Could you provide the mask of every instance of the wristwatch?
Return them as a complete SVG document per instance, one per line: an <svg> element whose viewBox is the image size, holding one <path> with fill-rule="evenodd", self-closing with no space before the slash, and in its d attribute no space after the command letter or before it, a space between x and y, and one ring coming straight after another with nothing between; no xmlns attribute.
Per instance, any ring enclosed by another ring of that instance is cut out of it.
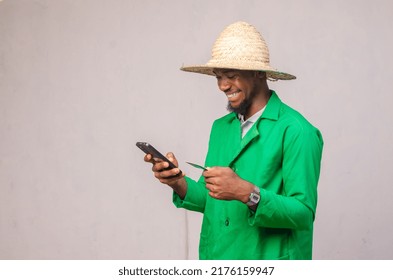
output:
<svg viewBox="0 0 393 280"><path fill-rule="evenodd" d="M253 206L258 204L260 200L260 191L258 187L254 186L254 190L250 193L248 202L246 204L249 206Z"/></svg>

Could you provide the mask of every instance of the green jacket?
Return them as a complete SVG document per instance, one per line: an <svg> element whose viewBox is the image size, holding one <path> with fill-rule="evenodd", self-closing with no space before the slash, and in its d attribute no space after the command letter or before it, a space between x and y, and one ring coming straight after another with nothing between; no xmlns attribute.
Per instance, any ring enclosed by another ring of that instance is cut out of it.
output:
<svg viewBox="0 0 393 280"><path fill-rule="evenodd" d="M261 189L261 198L256 212L251 211L246 205L239 201L224 201L211 198L206 190L203 175L197 182L187 177L188 191L183 201L175 193L172 200L176 206L204 213L199 248L200 259L312 259L313 225L317 203L317 185L319 177L323 142L320 132L314 127L300 114L282 102L273 90L272 94L262 115L242 140L240 122L235 113L231 113L215 121L212 127L205 166L215 166L230 167L243 179L253 183Z"/></svg>

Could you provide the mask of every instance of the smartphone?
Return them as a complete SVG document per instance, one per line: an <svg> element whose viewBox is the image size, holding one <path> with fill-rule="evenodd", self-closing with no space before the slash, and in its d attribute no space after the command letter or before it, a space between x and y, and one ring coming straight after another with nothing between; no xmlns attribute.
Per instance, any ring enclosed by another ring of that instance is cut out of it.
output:
<svg viewBox="0 0 393 280"><path fill-rule="evenodd" d="M136 145L139 148L144 152L147 154L151 154L153 158L157 158L169 163L169 168L168 166L167 170L175 168L177 168L172 162L151 145L149 143L145 142L137 142ZM178 173L181 174L181 173L182 172Z"/></svg>

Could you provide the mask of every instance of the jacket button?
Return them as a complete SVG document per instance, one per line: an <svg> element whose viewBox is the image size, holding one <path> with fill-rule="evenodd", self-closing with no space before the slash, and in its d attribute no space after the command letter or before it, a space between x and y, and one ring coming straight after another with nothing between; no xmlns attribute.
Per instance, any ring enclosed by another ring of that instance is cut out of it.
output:
<svg viewBox="0 0 393 280"><path fill-rule="evenodd" d="M229 220L227 218L225 221L225 226L229 226Z"/></svg>

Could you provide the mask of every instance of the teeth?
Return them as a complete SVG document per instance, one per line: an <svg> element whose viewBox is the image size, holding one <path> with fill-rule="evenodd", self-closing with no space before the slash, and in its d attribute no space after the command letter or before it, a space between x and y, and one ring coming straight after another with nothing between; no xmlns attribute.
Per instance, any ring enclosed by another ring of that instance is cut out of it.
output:
<svg viewBox="0 0 393 280"><path fill-rule="evenodd" d="M231 98L237 96L238 92L233 93L226 96L229 98Z"/></svg>

